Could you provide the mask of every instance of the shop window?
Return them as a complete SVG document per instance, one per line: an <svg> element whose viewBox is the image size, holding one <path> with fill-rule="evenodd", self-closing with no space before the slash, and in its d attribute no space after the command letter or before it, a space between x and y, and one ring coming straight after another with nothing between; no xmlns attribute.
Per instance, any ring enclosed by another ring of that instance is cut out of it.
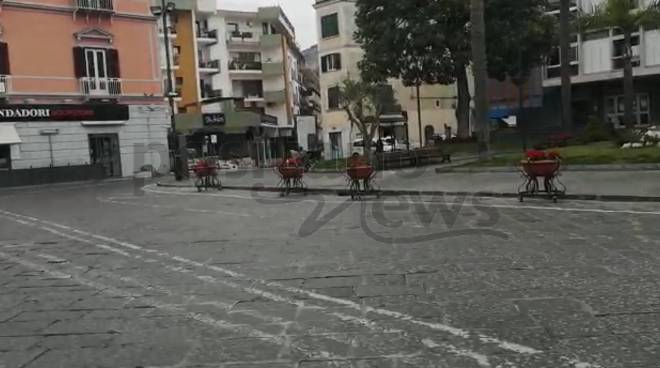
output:
<svg viewBox="0 0 660 368"><path fill-rule="evenodd" d="M321 17L321 28L322 38L328 38L340 35L339 34L338 13L333 14Z"/></svg>
<svg viewBox="0 0 660 368"><path fill-rule="evenodd" d="M6 170L11 168L11 149L10 145L0 145L0 170Z"/></svg>
<svg viewBox="0 0 660 368"><path fill-rule="evenodd" d="M624 98L621 94L620 96L611 96L606 99L606 114L609 122L613 124L617 128L624 128L625 126L624 118L625 112L625 102ZM650 121L650 102L648 94L638 94L633 101L633 108L636 125L641 126L649 125Z"/></svg>
<svg viewBox="0 0 660 368"><path fill-rule="evenodd" d="M332 87L328 89L328 109L339 109L340 99L340 88L338 87Z"/></svg>

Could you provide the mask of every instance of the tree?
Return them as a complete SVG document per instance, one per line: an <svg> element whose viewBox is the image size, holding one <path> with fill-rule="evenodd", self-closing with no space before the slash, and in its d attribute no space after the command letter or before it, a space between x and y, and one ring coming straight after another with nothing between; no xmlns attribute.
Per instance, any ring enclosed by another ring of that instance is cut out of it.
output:
<svg viewBox="0 0 660 368"><path fill-rule="evenodd" d="M401 79L404 85L416 87L420 143L424 144L421 114L420 89L423 84L452 84L455 80L455 64L446 42L450 37L444 26L449 16L443 12L445 2L457 2L461 0L444 0L435 2L421 1L405 1L357 0L356 23L358 27L355 37L365 52L360 68L364 79L375 82L383 82L388 78Z"/></svg>
<svg viewBox="0 0 660 368"><path fill-rule="evenodd" d="M484 8L484 0L471 0L470 4L471 24L471 42L473 66L473 71L475 82L475 118L479 133L478 135L479 145L479 155L480 159L487 159L489 155L489 142L490 138L489 115L489 104L487 92L488 74L488 63L486 51L486 30Z"/></svg>
<svg viewBox="0 0 660 368"><path fill-rule="evenodd" d="M358 80L354 80L349 77L343 81L340 87L339 100L340 107L345 111L352 126L356 127L361 133L364 145L366 158L370 163L371 159L371 143L379 129L381 120L381 116L390 111L396 104L392 89L389 85L382 83L373 83L366 81Z"/></svg>
<svg viewBox="0 0 660 368"><path fill-rule="evenodd" d="M660 25L660 1L654 0L647 6L643 8L638 8L639 0L607 0L602 4L594 7L592 12L580 14L577 21L578 27L583 32L587 31L614 28L619 30L624 34L623 53L623 79L624 101L624 122L627 128L635 127L634 104L635 95L634 88L632 35L643 27Z"/></svg>
<svg viewBox="0 0 660 368"><path fill-rule="evenodd" d="M570 62L571 20L570 21L571 4L571 0L560 0L560 24L559 28L560 32L560 54L561 76L561 89L562 125L565 130L571 131L573 126L572 117L572 86L571 77L572 75Z"/></svg>
<svg viewBox="0 0 660 368"><path fill-rule="evenodd" d="M488 43L497 46L490 49L489 56L488 72L491 77L501 81L509 80L518 88L518 124L523 141L523 148L527 149L527 122L521 119L524 106L524 87L530 79L531 73L539 68L546 60L556 42L556 22L554 17L546 14L545 0L519 0L514 3L508 0L489 0L490 4L503 14L509 14L510 20L493 19L487 22L488 34Z"/></svg>

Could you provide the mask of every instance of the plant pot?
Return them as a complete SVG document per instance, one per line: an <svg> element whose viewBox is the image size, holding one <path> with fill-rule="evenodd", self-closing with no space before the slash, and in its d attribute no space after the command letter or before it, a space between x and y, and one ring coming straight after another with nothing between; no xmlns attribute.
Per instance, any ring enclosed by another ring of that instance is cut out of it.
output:
<svg viewBox="0 0 660 368"><path fill-rule="evenodd" d="M561 161L557 160L550 160L530 161L524 160L520 162L524 171L528 176L533 177L552 177L556 175L561 165Z"/></svg>
<svg viewBox="0 0 660 368"><path fill-rule="evenodd" d="M366 180L370 178L373 174L375 170L374 167L370 166L355 166L357 167L348 168L347 171L347 175L353 180Z"/></svg>

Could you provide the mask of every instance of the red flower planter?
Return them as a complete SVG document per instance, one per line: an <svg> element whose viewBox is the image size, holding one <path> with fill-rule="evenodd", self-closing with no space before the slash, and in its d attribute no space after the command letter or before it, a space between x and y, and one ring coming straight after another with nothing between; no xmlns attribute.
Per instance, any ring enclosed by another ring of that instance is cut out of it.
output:
<svg viewBox="0 0 660 368"><path fill-rule="evenodd" d="M193 170L198 178L202 178L217 175L217 168L213 166L209 166L208 164L204 163L198 163L198 164L194 166Z"/></svg>
<svg viewBox="0 0 660 368"><path fill-rule="evenodd" d="M370 178L375 171L374 167L370 166L358 166L352 167L347 169L347 175L353 180L366 180Z"/></svg>
<svg viewBox="0 0 660 368"><path fill-rule="evenodd" d="M523 160L521 163L523 169L528 176L533 177L554 177L559 170L561 163L559 160L546 160L532 161Z"/></svg>
<svg viewBox="0 0 660 368"><path fill-rule="evenodd" d="M303 177L304 172L304 168L295 167L283 166L279 166L278 170L283 179L299 179Z"/></svg>

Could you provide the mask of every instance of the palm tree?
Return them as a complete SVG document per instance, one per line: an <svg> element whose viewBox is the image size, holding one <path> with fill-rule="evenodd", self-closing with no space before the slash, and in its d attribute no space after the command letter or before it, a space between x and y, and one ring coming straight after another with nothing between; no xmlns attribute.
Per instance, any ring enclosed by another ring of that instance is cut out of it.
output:
<svg viewBox="0 0 660 368"><path fill-rule="evenodd" d="M624 122L627 128L633 128L635 124L634 107L635 94L634 89L632 35L643 27L660 25L660 0L653 0L646 7L638 8L639 0L606 0L602 5L596 6L590 14L582 14L578 19L578 26L583 31L613 28L620 30L623 34L624 38L623 69L624 111Z"/></svg>
<svg viewBox="0 0 660 368"><path fill-rule="evenodd" d="M561 90L562 112L562 124L564 129L569 131L572 130L572 90L571 77L570 52L570 39L571 35L570 18L570 10L571 0L560 0L560 53L561 75Z"/></svg>
<svg viewBox="0 0 660 368"><path fill-rule="evenodd" d="M479 153L480 159L484 159L488 158L489 152L489 104L487 92L487 84L488 76L486 47L484 0L471 0L470 10L471 26L471 43L473 63L473 68L475 88L474 96L476 125L479 131L478 135L479 141Z"/></svg>

